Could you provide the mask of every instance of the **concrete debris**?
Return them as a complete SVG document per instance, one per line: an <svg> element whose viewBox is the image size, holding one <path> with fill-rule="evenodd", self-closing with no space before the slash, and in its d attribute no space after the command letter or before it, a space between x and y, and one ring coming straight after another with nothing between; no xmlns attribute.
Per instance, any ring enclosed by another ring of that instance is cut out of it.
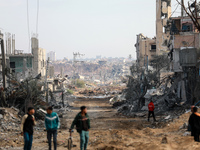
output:
<svg viewBox="0 0 200 150"><path fill-rule="evenodd" d="M121 89L119 86L118 88L112 87L102 87L100 88L96 88L89 90L90 89L85 89L79 92L79 94L81 94L87 96L99 96L103 95L101 96L110 95L116 95L121 93Z"/></svg>
<svg viewBox="0 0 200 150"><path fill-rule="evenodd" d="M0 130L1 132L6 131L19 131L19 125L21 121L19 117L17 116L19 111L20 110L12 109L14 108L10 108L4 109L6 108L0 108Z"/></svg>
<svg viewBox="0 0 200 150"><path fill-rule="evenodd" d="M161 144L168 144L168 142L167 137L165 137L161 140Z"/></svg>
<svg viewBox="0 0 200 150"><path fill-rule="evenodd" d="M185 136L190 136L191 134L191 132L186 132L182 135Z"/></svg>
<svg viewBox="0 0 200 150"><path fill-rule="evenodd" d="M187 129L188 127L188 122L184 123L182 126L181 125L179 129Z"/></svg>
<svg viewBox="0 0 200 150"><path fill-rule="evenodd" d="M144 111L148 111L148 106L143 106L141 110Z"/></svg>
<svg viewBox="0 0 200 150"><path fill-rule="evenodd" d="M167 120L170 119L171 116L169 114L168 116L163 119Z"/></svg>

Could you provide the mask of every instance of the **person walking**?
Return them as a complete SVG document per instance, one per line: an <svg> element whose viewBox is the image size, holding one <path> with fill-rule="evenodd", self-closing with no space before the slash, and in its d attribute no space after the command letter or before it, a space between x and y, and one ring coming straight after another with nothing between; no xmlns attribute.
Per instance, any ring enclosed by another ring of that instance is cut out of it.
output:
<svg viewBox="0 0 200 150"><path fill-rule="evenodd" d="M57 131L59 127L60 129L60 121L58 116L57 113L53 112L53 108L52 107L48 107L47 109L47 113L45 119L45 125L47 132L47 136L49 148L49 150L51 150L51 144L52 142L51 141L53 135L54 150L58 149L57 148Z"/></svg>
<svg viewBox="0 0 200 150"><path fill-rule="evenodd" d="M89 117L87 113L87 109L86 106L82 106L80 109L81 109L81 112L78 113L75 118L74 121L73 121L70 129L70 133L71 131L74 127L75 125L77 130L77 131L80 135L80 149L83 150L87 150L87 147L89 139L90 122L90 121Z"/></svg>
<svg viewBox="0 0 200 150"><path fill-rule="evenodd" d="M197 114L198 108L197 107L193 107L193 112L189 119L189 123L191 127L192 133L194 137L194 139L196 142L200 142L199 138L200 132L200 118L198 112Z"/></svg>
<svg viewBox="0 0 200 150"><path fill-rule="evenodd" d="M191 136L194 136L194 134L191 126L189 122L189 119L188 122L188 131L191 131ZM191 117L192 116L194 112L193 113L193 108L196 106L192 105L191 108L191 112L192 114L190 115L190 119Z"/></svg>
<svg viewBox="0 0 200 150"><path fill-rule="evenodd" d="M28 109L28 113L27 114L23 116L21 124L21 135L24 136L24 150L31 150L32 146L33 138L33 126L37 124L36 123L34 115L35 111L33 107L29 107Z"/></svg>
<svg viewBox="0 0 200 150"><path fill-rule="evenodd" d="M148 122L149 122L151 114L152 114L154 121L155 122L156 121L154 111L155 107L153 102L152 99L148 105L149 112L148 113Z"/></svg>

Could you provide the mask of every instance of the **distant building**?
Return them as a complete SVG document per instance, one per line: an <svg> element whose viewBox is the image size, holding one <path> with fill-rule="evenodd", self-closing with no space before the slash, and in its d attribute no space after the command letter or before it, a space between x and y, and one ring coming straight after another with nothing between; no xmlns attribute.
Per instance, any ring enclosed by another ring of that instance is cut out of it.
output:
<svg viewBox="0 0 200 150"><path fill-rule="evenodd" d="M51 50L48 54L47 52L47 59L49 56L50 61L56 61L56 53L52 51Z"/></svg>
<svg viewBox="0 0 200 150"><path fill-rule="evenodd" d="M101 55L97 55L96 58L97 59L101 59L103 57Z"/></svg>

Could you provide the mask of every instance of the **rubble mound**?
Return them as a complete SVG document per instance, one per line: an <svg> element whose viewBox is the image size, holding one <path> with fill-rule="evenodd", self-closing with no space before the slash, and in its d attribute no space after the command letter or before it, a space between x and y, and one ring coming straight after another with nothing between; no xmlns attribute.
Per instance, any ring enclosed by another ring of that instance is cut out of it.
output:
<svg viewBox="0 0 200 150"><path fill-rule="evenodd" d="M18 116L19 110L15 108L11 107L13 108L2 108L1 106L0 111L0 130L1 132L8 131L15 131L15 132L20 130L19 123L20 125L20 118Z"/></svg>
<svg viewBox="0 0 200 150"><path fill-rule="evenodd" d="M105 95L105 91L101 90L103 89L98 89L90 90L86 89L84 90L79 92L79 94L82 94L88 96L94 96L101 95Z"/></svg>
<svg viewBox="0 0 200 150"><path fill-rule="evenodd" d="M99 87L101 88L87 89L82 90L78 93L86 96L94 96L107 95L111 95L120 94L123 88L117 87L119 88L113 87Z"/></svg>

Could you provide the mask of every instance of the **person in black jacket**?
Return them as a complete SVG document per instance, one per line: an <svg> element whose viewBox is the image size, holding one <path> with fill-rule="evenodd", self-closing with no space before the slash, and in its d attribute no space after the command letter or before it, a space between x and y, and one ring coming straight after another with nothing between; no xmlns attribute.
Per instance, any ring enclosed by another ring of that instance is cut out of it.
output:
<svg viewBox="0 0 200 150"><path fill-rule="evenodd" d="M189 119L189 123L191 127L192 133L193 131L194 140L198 142L200 142L199 140L200 130L200 117L196 114L198 110L198 108L197 107L193 107L193 112Z"/></svg>
<svg viewBox="0 0 200 150"><path fill-rule="evenodd" d="M191 131L191 136L194 136L194 134L192 130L191 126L189 122L189 119L188 121L188 131ZM192 114L190 116L193 114L193 108L196 106L193 105L192 104L191 109Z"/></svg>
<svg viewBox="0 0 200 150"><path fill-rule="evenodd" d="M77 130L77 131L80 135L80 149L83 150L87 150L87 147L89 139L90 122L90 121L89 117L87 113L87 108L84 106L83 106L79 109L81 109L81 112L79 112L72 123L70 130L71 133L71 131L74 127L75 125Z"/></svg>
<svg viewBox="0 0 200 150"><path fill-rule="evenodd" d="M27 114L23 116L21 124L21 135L24 136L24 150L31 150L33 138L33 126L37 124L36 123L34 115L35 111L33 107L29 107L28 109L28 113Z"/></svg>

